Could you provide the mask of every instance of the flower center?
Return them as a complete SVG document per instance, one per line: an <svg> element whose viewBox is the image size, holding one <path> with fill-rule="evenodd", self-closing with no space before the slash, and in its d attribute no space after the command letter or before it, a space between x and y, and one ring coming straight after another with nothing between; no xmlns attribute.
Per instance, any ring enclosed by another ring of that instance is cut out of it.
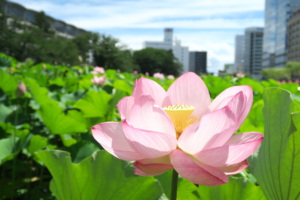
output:
<svg viewBox="0 0 300 200"><path fill-rule="evenodd" d="M194 115L192 116L191 116L195 108L194 106L184 105L173 105L165 107L162 109L167 113L171 120L174 126L176 132L177 138L178 139L186 127L187 127L192 124L199 122L199 116Z"/></svg>

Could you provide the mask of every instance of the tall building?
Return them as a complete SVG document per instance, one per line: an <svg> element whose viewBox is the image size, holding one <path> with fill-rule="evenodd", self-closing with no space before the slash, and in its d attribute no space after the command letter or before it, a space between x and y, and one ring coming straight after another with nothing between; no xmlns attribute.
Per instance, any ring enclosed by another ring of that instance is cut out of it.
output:
<svg viewBox="0 0 300 200"><path fill-rule="evenodd" d="M183 68L183 73L188 72L189 70L189 49L190 48L181 46L181 44L179 40L175 40L175 45L173 47L173 52L174 56L178 59L181 64L182 62Z"/></svg>
<svg viewBox="0 0 300 200"><path fill-rule="evenodd" d="M173 29L169 28L165 28L164 31L164 41L145 41L143 45L144 48L151 47L156 49L171 50L173 49Z"/></svg>
<svg viewBox="0 0 300 200"><path fill-rule="evenodd" d="M236 35L235 38L235 60L233 69L234 73L237 72L242 72L244 71L243 67L244 59L244 35Z"/></svg>
<svg viewBox="0 0 300 200"><path fill-rule="evenodd" d="M247 28L245 29L244 48L244 64L243 69L244 67L244 72L249 73L250 73L253 78L259 78L260 76L260 72L262 68L262 55L263 37L264 29L259 27L250 27L252 28Z"/></svg>
<svg viewBox="0 0 300 200"><path fill-rule="evenodd" d="M292 14L292 12L298 8L300 4L300 0L265 0L265 25L263 43L263 58L262 67L265 68L275 67L280 68L284 67L287 59L286 58L288 38L287 32L288 20Z"/></svg>
<svg viewBox="0 0 300 200"><path fill-rule="evenodd" d="M292 16L289 21L288 26L288 46L287 61L296 61L300 62L300 8L295 11L294 11Z"/></svg>
<svg viewBox="0 0 300 200"><path fill-rule="evenodd" d="M201 74L207 74L207 52L201 51L194 51L189 53L189 71L196 72L194 73Z"/></svg>
<svg viewBox="0 0 300 200"><path fill-rule="evenodd" d="M172 50L174 55L179 61L183 66L183 73L187 72L189 69L189 51L188 47L181 46L181 44L179 40L174 41L175 45L173 47L173 29L169 28L165 28L164 31L164 40L162 41L148 41L144 42L143 46L144 48L151 47L156 49L171 50Z"/></svg>

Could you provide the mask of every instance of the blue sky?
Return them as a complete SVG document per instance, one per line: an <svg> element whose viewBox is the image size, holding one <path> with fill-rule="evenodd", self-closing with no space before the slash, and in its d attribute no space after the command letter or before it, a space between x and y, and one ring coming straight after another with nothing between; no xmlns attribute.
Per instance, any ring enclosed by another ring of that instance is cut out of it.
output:
<svg viewBox="0 0 300 200"><path fill-rule="evenodd" d="M183 46L188 46L190 51L208 51L208 71L216 73L218 69L223 69L225 63L233 63L234 59L234 36L237 34L243 34L244 28L256 26L264 27L264 0L190 0L184 1L180 0L109 0L87 0L83 1L79 0L11 0L20 4L27 8L39 11L43 10L48 15L52 17L66 22L87 30L107 34L119 39L123 45L124 43L129 48L135 50L141 49L143 41L159 41L163 40L163 28L170 27L174 29L173 33L176 38L180 40Z"/></svg>

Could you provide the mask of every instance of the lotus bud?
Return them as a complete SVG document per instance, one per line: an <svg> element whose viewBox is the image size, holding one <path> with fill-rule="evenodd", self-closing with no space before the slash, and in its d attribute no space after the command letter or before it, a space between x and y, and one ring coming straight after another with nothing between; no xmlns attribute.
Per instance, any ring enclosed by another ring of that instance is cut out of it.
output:
<svg viewBox="0 0 300 200"><path fill-rule="evenodd" d="M18 86L16 90L16 92L15 92L17 97L21 97L24 96L25 92L26 94L26 87L24 83L22 81Z"/></svg>

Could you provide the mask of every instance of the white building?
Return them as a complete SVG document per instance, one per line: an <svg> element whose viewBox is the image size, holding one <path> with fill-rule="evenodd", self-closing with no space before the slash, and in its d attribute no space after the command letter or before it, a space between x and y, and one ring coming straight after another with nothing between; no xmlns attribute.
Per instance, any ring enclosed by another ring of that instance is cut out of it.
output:
<svg viewBox="0 0 300 200"><path fill-rule="evenodd" d="M180 41L175 39L175 45L173 47L173 52L174 56L178 59L181 64L182 62L183 67L183 71L182 72L184 73L189 71L189 49L190 48L181 46L181 42Z"/></svg>
<svg viewBox="0 0 300 200"><path fill-rule="evenodd" d="M145 41L143 45L144 48L151 47L151 48L167 50L172 50L173 48L173 44L172 46L173 40L173 29L167 28L165 28L164 33L164 41Z"/></svg>
<svg viewBox="0 0 300 200"><path fill-rule="evenodd" d="M235 60L233 69L233 73L240 72L244 72L243 66L244 60L244 35L236 35L235 38Z"/></svg>
<svg viewBox="0 0 300 200"><path fill-rule="evenodd" d="M145 41L143 45L143 48L151 47L151 48L167 50L172 50L174 55L179 61L183 66L183 73L189 71L189 51L188 47L185 47L181 46L180 41L175 41L175 45L173 47L173 29L169 28L165 28L164 31L164 40L162 41Z"/></svg>

